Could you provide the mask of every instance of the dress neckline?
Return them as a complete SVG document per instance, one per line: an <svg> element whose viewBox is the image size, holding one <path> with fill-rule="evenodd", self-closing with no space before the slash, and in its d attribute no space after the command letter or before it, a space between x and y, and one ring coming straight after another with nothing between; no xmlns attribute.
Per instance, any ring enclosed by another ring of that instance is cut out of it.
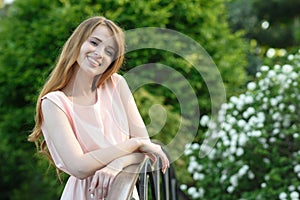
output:
<svg viewBox="0 0 300 200"><path fill-rule="evenodd" d="M77 107L88 108L95 107L98 103L100 98L99 97L99 93L97 88L96 90L96 102L94 104L88 105L83 105L75 103L73 103L75 102L71 100L63 91L59 90L58 92L66 99L67 99L68 102L73 105Z"/></svg>

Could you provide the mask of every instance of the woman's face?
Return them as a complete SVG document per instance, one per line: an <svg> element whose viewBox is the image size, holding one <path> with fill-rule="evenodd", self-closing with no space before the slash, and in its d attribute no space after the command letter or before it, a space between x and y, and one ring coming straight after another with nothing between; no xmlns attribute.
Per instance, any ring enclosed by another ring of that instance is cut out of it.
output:
<svg viewBox="0 0 300 200"><path fill-rule="evenodd" d="M80 67L80 69L92 76L97 76L95 75L103 74L110 65L114 59L116 55L117 51L117 45L115 41L112 36L112 34L108 28L104 25L99 25L82 45L80 49L79 55L77 59L77 62Z"/></svg>

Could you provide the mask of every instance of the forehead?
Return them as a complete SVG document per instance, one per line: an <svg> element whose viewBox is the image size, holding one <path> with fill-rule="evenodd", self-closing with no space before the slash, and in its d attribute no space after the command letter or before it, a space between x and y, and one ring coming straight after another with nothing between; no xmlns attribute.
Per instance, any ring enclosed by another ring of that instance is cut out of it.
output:
<svg viewBox="0 0 300 200"><path fill-rule="evenodd" d="M90 37L96 38L106 43L106 44L115 48L117 48L117 45L116 40L111 31L106 25L98 25L91 34Z"/></svg>

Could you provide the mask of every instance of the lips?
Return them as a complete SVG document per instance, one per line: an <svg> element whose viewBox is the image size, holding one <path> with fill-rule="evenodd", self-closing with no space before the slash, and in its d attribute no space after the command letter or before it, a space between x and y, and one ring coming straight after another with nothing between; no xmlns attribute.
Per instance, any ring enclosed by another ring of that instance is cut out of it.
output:
<svg viewBox="0 0 300 200"><path fill-rule="evenodd" d="M88 56L87 59L91 64L92 65L96 67L102 66L100 65L102 64L96 61L96 60L91 57Z"/></svg>

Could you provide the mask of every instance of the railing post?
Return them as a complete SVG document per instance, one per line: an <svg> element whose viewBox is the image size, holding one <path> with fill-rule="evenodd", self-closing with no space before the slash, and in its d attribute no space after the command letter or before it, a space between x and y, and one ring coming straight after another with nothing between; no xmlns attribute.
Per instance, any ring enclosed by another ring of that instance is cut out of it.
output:
<svg viewBox="0 0 300 200"><path fill-rule="evenodd" d="M152 199L159 200L160 200L160 160L161 159L157 158L157 162L156 162L153 170L149 172L148 171L150 178L150 184L152 195Z"/></svg>
<svg viewBox="0 0 300 200"><path fill-rule="evenodd" d="M151 196L151 200L160 200L162 197L162 200L177 200L178 198L177 184L174 166L172 164L166 171L164 175L161 171L162 164L161 161L158 157L157 161L154 165L149 158L145 158L143 162L139 164L127 166L116 178L114 182L110 191L107 200L114 200L116 199L121 200L130 200L135 186L137 186L139 198L141 200L148 200L148 194L152 195ZM149 184L151 189L149 192Z"/></svg>
<svg viewBox="0 0 300 200"><path fill-rule="evenodd" d="M148 200L148 171L152 169L148 167L152 166L151 165L150 161L148 158L141 169L139 177L139 181L137 183L138 187L138 191L140 198L140 200Z"/></svg>

